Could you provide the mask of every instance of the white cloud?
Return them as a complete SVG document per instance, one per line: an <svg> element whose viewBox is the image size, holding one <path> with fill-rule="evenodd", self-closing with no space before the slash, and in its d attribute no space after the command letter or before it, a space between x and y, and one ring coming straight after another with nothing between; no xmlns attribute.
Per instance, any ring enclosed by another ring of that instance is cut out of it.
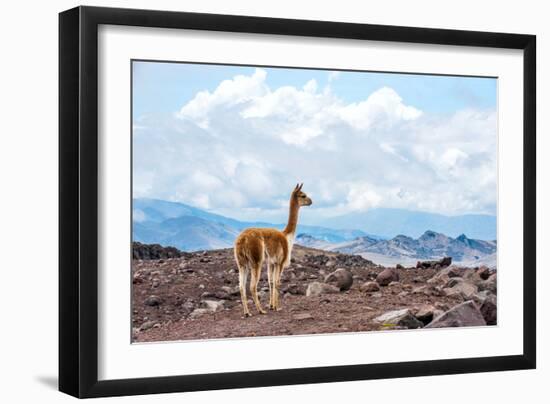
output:
<svg viewBox="0 0 550 404"><path fill-rule="evenodd" d="M443 213L494 212L496 201L496 115L494 110L462 110L450 115L434 116L405 103L396 91L387 87L378 89L359 102L345 102L330 91L319 90L316 80L306 81L301 87L287 86L271 88L266 84L266 71L257 68L250 76L238 76L220 83L214 91L201 91L180 109L176 116L147 116L133 123L141 129L134 133L134 191L136 196L147 196L184 202L242 219L283 221L287 214L287 202L290 191L297 182L305 182L304 189L315 201L304 215L306 221L338 214L369 209L376 206L405 208Z"/></svg>
<svg viewBox="0 0 550 404"><path fill-rule="evenodd" d="M256 69L252 76L247 76L239 75L230 80L225 80L221 82L213 93L206 91L201 91L189 102L180 109L178 116L181 118L195 120L202 128L208 128L208 116L219 106L236 105L250 100L263 95L269 90L264 82L266 77L266 71L261 69Z"/></svg>
<svg viewBox="0 0 550 404"><path fill-rule="evenodd" d="M357 103L351 103L337 110L340 117L358 129L369 129L375 125L379 125L383 128L388 128L392 127L401 121L407 121L416 119L423 115L421 111L411 106L404 105L400 96L392 89L387 87L383 87L373 93L364 101Z"/></svg>

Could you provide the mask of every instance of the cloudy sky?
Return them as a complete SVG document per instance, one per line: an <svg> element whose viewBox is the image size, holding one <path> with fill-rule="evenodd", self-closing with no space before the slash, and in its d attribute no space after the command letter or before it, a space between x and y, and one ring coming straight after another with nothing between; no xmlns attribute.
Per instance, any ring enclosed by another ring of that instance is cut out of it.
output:
<svg viewBox="0 0 550 404"><path fill-rule="evenodd" d="M446 214L484 213L496 214L496 154L497 132L495 79L271 68L204 65L177 63L133 62L133 197L148 197L181 202L238 219L277 221L286 221L289 194L296 182L304 182L304 190L314 202L303 222L322 224L323 218L355 212L360 213L375 207L392 207Z"/></svg>

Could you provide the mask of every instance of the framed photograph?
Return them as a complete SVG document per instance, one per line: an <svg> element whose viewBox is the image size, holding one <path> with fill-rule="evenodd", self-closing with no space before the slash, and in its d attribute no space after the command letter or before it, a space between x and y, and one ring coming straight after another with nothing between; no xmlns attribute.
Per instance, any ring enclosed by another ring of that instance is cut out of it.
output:
<svg viewBox="0 0 550 404"><path fill-rule="evenodd" d="M536 37L528 35L144 10L79 7L59 14L60 255L59 280L59 390L79 398L464 373L536 368L535 151Z"/></svg>

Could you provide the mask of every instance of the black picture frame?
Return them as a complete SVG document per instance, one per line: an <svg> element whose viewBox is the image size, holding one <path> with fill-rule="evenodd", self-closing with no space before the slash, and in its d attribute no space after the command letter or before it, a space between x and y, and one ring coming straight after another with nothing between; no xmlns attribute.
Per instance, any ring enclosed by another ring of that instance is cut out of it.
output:
<svg viewBox="0 0 550 404"><path fill-rule="evenodd" d="M318 21L112 8L78 7L59 13L59 308L59 390L79 398L283 385L495 371L536 368L536 216L536 36L529 35L404 27ZM523 51L524 70L523 83L523 138L524 144L523 167L523 221L523 351L521 355L422 361L209 374L98 381L98 85L98 28L100 24L201 30L399 42L518 49Z"/></svg>

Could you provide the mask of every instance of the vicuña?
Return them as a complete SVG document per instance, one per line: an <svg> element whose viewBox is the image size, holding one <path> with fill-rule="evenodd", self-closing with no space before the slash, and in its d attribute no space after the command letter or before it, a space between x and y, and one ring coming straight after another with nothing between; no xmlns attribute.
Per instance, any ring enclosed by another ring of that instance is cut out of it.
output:
<svg viewBox="0 0 550 404"><path fill-rule="evenodd" d="M269 302L269 308L273 310L280 310L279 291L281 275L284 269L290 265L291 254L297 226L299 210L301 206L308 206L312 204L312 200L302 191L303 184L297 185L291 193L288 223L283 231L267 228L249 228L242 231L235 241L234 252L239 271L240 292L245 317L251 316L248 306L246 291L246 286L248 275L251 277L249 286L251 295L259 313L264 314L266 313L261 306L257 292L257 286L260 279L264 258L267 263L267 270L270 295Z"/></svg>

